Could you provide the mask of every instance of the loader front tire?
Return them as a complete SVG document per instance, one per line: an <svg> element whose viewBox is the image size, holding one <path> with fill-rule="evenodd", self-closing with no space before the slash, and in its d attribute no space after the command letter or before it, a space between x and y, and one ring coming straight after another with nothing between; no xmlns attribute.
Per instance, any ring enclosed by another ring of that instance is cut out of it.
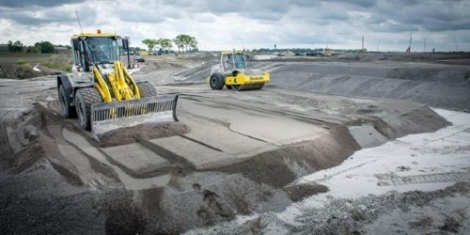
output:
<svg viewBox="0 0 470 235"><path fill-rule="evenodd" d="M143 82L145 83L141 83L137 84L140 94L140 98L154 97L157 96L157 91L155 87L151 84L147 82ZM152 104L147 104L147 111L153 112L157 111L158 105L154 103L150 103Z"/></svg>
<svg viewBox="0 0 470 235"><path fill-rule="evenodd" d="M62 108L62 116L65 118L72 118L76 117L76 110L75 108L71 106L70 102L63 86L64 85L60 85L58 90L58 94L59 102Z"/></svg>
<svg viewBox="0 0 470 235"><path fill-rule="evenodd" d="M140 97L142 98L151 97L157 96L157 91L155 87L151 84L147 82L143 82L145 83L141 83L137 84L140 93Z"/></svg>
<svg viewBox="0 0 470 235"><path fill-rule="evenodd" d="M211 75L210 80L210 85L213 90L221 90L224 86L224 77L220 74L216 73L216 74Z"/></svg>
<svg viewBox="0 0 470 235"><path fill-rule="evenodd" d="M102 99L100 95L96 89L94 88L81 88L76 91L75 98L75 105L79 123L82 128L86 130L91 130L91 105L95 103L101 103Z"/></svg>

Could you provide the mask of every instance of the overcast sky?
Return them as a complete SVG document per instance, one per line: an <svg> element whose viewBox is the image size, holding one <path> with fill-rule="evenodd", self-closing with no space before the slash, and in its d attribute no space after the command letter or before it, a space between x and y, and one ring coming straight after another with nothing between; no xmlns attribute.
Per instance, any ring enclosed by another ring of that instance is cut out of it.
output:
<svg viewBox="0 0 470 235"><path fill-rule="evenodd" d="M412 51L423 52L426 37L426 50L449 51L459 50L470 51L470 1L465 0L272 0L110 0L0 0L0 43L19 40L27 46L39 41L49 41L55 44L69 44L70 36L80 31L76 18L75 11L79 14L82 26L84 31L111 31L131 38L131 46L142 46L141 41L146 38L173 38L182 33L195 36L202 50L273 48L274 44L279 48L314 48L353 49L361 49L361 37L365 37L365 47L370 51L405 51L409 44L410 32L412 36Z"/></svg>

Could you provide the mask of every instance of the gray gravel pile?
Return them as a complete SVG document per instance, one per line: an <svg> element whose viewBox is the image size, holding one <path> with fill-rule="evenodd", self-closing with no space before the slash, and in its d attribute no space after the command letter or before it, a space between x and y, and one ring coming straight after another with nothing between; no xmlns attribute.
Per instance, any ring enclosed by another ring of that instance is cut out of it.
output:
<svg viewBox="0 0 470 235"><path fill-rule="evenodd" d="M391 54L375 55L368 59L377 59L366 63L362 61L352 62L338 62L350 57L350 55L338 56L335 60L327 61L295 62L283 61L248 61L248 67L269 71L271 75L271 81L268 86L288 89L338 95L361 97L409 100L425 104L432 107L465 111L470 111L470 66L429 63L400 62L400 58L404 60L412 60L416 57L421 62L438 58L430 53L427 58L421 59L414 55L409 58L399 55ZM209 76L211 67L218 62L215 60L175 75L187 81L203 82ZM382 61L382 57L392 60ZM437 59L446 59L445 55Z"/></svg>
<svg viewBox="0 0 470 235"><path fill-rule="evenodd" d="M288 223L282 220L273 213L266 213L241 223L236 221L225 223L203 230L193 230L185 234L239 234L455 234L465 234L470 227L468 203L470 199L470 184L461 182L442 190L430 192L413 191L404 193L392 192L379 196L372 195L354 200L348 199L338 199L330 198L325 205L319 208L310 208L302 211L302 215L295 218L295 224ZM451 198L457 203L458 208L449 207L441 200ZM429 217L430 213L435 214L434 219Z"/></svg>
<svg viewBox="0 0 470 235"><path fill-rule="evenodd" d="M407 100L419 102L436 108L455 109L463 111L470 110L470 68L450 66L440 66L436 69L437 65L391 64L372 63L367 65L358 63L319 62L317 63L308 63L286 64L272 72L270 85L287 89L316 92L339 95Z"/></svg>
<svg viewBox="0 0 470 235"><path fill-rule="evenodd" d="M198 82L204 82L204 80L208 77L209 77L212 66L218 63L217 61L208 61L203 64L194 68L175 74L175 77L186 78L183 80L187 81Z"/></svg>

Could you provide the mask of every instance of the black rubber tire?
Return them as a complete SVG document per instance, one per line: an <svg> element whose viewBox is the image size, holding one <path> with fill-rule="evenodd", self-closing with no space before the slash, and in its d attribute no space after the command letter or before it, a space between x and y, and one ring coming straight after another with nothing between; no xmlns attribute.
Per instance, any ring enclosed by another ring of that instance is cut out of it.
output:
<svg viewBox="0 0 470 235"><path fill-rule="evenodd" d="M147 82L143 83L140 83L136 85L138 86L140 93L140 97L142 98L153 97L157 96L157 91L155 87L151 84ZM153 103L147 105L147 110L156 111L157 107L159 107L155 104Z"/></svg>
<svg viewBox="0 0 470 235"><path fill-rule="evenodd" d="M228 89L232 89L232 86L230 85L226 85L227 90Z"/></svg>
<svg viewBox="0 0 470 235"><path fill-rule="evenodd" d="M69 99L67 99L67 96L64 88L63 85L60 85L58 90L58 94L59 102L62 108L62 116L65 118L74 118L77 116L75 107L72 107L70 103Z"/></svg>
<svg viewBox="0 0 470 235"><path fill-rule="evenodd" d="M75 102L76 110L78 118L78 121L81 127L86 130L91 130L91 105L95 103L100 103L102 102L102 98L99 93L95 88L81 88L76 91L75 98Z"/></svg>
<svg viewBox="0 0 470 235"><path fill-rule="evenodd" d="M263 83L264 84L260 84L258 89L260 90L263 89L263 88L265 84Z"/></svg>
<svg viewBox="0 0 470 235"><path fill-rule="evenodd" d="M218 74L213 74L210 78L210 85L213 90L221 90L224 86L224 79L223 75L216 73Z"/></svg>
<svg viewBox="0 0 470 235"><path fill-rule="evenodd" d="M147 82L143 82L145 83L141 83L137 84L140 94L141 98L157 96L157 91L155 87L151 84Z"/></svg>

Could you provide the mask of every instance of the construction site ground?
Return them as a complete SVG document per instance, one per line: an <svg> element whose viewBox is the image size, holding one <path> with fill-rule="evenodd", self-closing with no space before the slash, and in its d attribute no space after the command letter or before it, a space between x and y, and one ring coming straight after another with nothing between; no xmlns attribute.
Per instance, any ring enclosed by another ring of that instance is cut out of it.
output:
<svg viewBox="0 0 470 235"><path fill-rule="evenodd" d="M173 57L148 57L134 77L148 79L161 94L179 93L177 112L179 122L130 128L109 133L98 143L72 119L62 119L54 74L21 80L0 79L0 230L8 234L147 234L170 233L205 234L430 234L465 233L470 227L470 121L470 55L428 54L366 54L365 58L350 54L324 59L298 58L267 61L249 61L249 66L270 71L271 83L261 90L239 92L226 89L214 92L205 82L211 66L218 62L204 57L181 60Z"/></svg>

